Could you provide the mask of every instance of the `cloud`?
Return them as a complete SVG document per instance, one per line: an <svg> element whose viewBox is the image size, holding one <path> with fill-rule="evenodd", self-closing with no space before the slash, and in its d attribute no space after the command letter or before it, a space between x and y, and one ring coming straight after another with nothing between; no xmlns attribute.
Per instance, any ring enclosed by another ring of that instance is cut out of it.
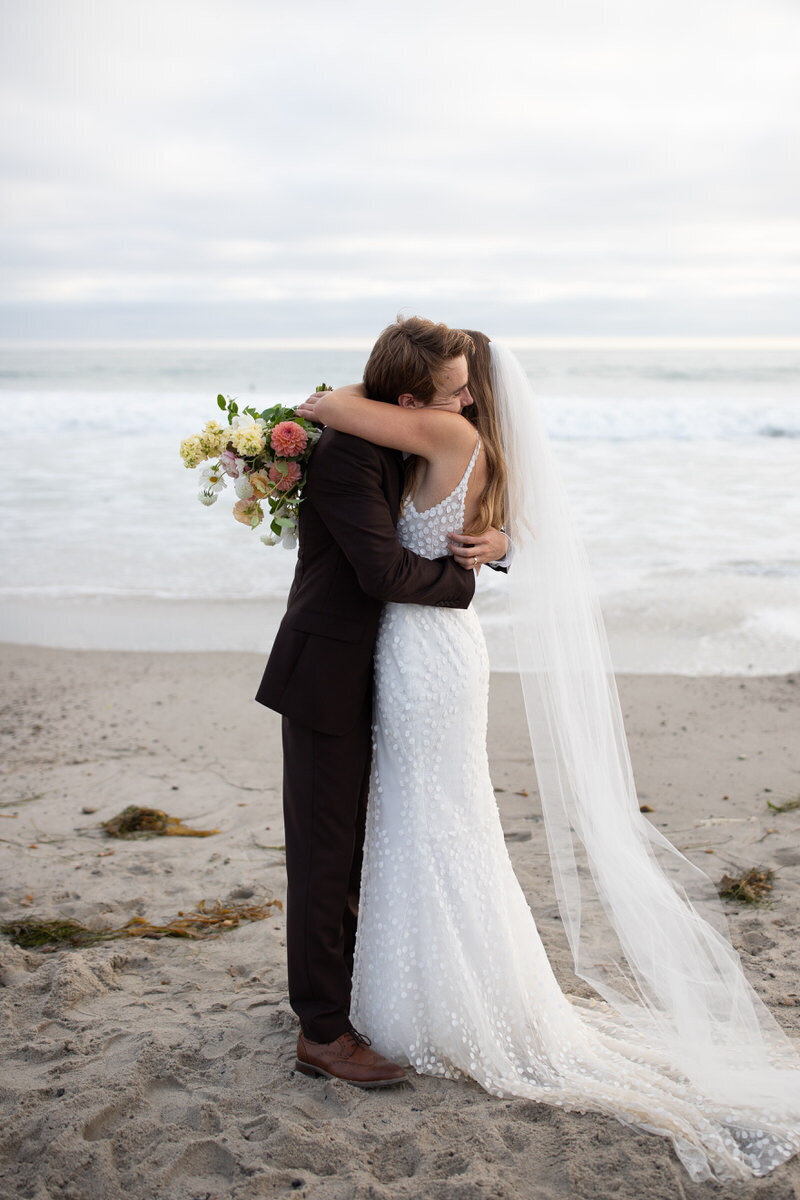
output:
<svg viewBox="0 0 800 1200"><path fill-rule="evenodd" d="M12 306L136 303L282 303L316 312L319 305L414 297L433 305L454 296L504 311L515 304L622 304L650 298L663 321L719 299L756 299L762 325L800 295L800 166L794 153L800 97L796 66L800 12L792 3L706 0L706 4L578 0L565 4L410 3L387 11L359 0L346 6L198 0L139 4L4 0L1 97L4 113L0 178L5 230L0 249L4 299Z"/></svg>

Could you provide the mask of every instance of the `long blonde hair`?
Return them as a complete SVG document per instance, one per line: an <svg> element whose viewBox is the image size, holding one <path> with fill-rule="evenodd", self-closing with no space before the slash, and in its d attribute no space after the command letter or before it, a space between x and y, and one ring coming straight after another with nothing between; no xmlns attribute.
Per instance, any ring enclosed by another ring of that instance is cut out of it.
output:
<svg viewBox="0 0 800 1200"><path fill-rule="evenodd" d="M469 388L474 403L462 412L477 429L483 445L487 471L487 484L481 496L477 515L464 533L481 534L491 526L499 529L505 524L507 509L507 470L501 437L499 421L491 385L489 338L479 331L462 330L471 339L474 349L468 358ZM418 472L419 458L413 457L407 461L402 507L413 490Z"/></svg>

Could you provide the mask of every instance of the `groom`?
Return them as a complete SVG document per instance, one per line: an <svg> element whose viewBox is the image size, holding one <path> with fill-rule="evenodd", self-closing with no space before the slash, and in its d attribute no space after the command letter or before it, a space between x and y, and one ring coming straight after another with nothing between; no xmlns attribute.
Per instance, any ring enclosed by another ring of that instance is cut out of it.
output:
<svg viewBox="0 0 800 1200"><path fill-rule="evenodd" d="M286 612L278 632L255 700L283 714L283 791L287 877L287 950L290 1002L300 1021L296 1066L302 1073L340 1078L360 1087L388 1086L405 1080L403 1068L371 1050L369 1040L353 1029L348 1016L371 749L372 659L382 604L386 601L467 608L474 597L475 573L448 557L429 561L401 547L396 533L404 476L403 453L325 428L310 460L300 513L298 561ZM464 374L473 343L466 333L416 317L398 321L384 330L373 348L363 376L369 397L394 404L405 393L431 403L442 398L454 366ZM469 548L454 551L465 566L502 558L506 551L506 535L491 529ZM473 402L464 388L462 405Z"/></svg>

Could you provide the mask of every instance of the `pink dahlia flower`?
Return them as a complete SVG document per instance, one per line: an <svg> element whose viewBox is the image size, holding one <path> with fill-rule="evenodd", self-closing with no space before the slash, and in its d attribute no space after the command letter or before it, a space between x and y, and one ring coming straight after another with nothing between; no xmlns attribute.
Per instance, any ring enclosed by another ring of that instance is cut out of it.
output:
<svg viewBox="0 0 800 1200"><path fill-rule="evenodd" d="M277 455L286 458L292 458L302 454L308 444L308 433L294 421L283 421L276 425L271 432L271 447Z"/></svg>
<svg viewBox="0 0 800 1200"><path fill-rule="evenodd" d="M300 480L302 476L302 472L298 463L294 462L287 462L282 465L287 469L285 474L276 464L269 468L269 478L275 486L278 491L286 492L292 489ZM281 428L278 425L276 429Z"/></svg>

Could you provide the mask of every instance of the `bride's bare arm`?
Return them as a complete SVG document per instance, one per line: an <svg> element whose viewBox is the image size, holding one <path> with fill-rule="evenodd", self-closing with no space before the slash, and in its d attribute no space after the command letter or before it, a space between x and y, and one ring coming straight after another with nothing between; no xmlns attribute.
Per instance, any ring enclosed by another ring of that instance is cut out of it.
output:
<svg viewBox="0 0 800 1200"><path fill-rule="evenodd" d="M366 397L363 384L353 384L311 396L295 410L300 416L321 422L338 431L354 435L370 442L402 450L429 459L441 454L469 455L475 443L475 428L465 417L453 412L420 408L402 408L396 405L371 400ZM450 534L450 549L456 562L467 571L484 564L497 562L507 553L508 537L500 530L490 527L480 535Z"/></svg>
<svg viewBox="0 0 800 1200"><path fill-rule="evenodd" d="M423 408L404 408L394 404L374 401L365 396L363 384L345 386L329 392L316 393L296 408L297 415L320 422L338 431L357 436L372 443L404 451L428 459L453 450L470 449L475 443L475 428L459 413Z"/></svg>

